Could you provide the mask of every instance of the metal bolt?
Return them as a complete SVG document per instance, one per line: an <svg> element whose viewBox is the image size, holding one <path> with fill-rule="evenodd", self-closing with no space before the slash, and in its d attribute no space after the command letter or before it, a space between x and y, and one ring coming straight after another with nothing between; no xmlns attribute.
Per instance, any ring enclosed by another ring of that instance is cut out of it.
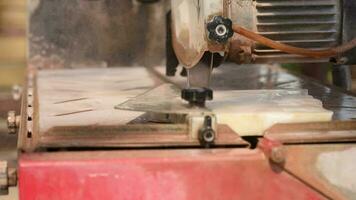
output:
<svg viewBox="0 0 356 200"><path fill-rule="evenodd" d="M205 143L211 143L213 142L215 138L215 134L213 130L206 130L203 134L203 139Z"/></svg>
<svg viewBox="0 0 356 200"><path fill-rule="evenodd" d="M270 161L277 164L281 164L285 163L287 153L285 148L281 142L273 140L267 138L263 138L259 140L258 147L265 153L266 157L268 157Z"/></svg>
<svg viewBox="0 0 356 200"><path fill-rule="evenodd" d="M216 34L219 36L224 36L226 34L227 30L226 26L222 24L221 24L217 26L215 30Z"/></svg>
<svg viewBox="0 0 356 200"><path fill-rule="evenodd" d="M270 157L271 161L275 162L276 163L284 163L285 161L286 155L286 151L284 147L282 146L277 146L279 147L274 147L271 149L271 153Z"/></svg>
<svg viewBox="0 0 356 200"><path fill-rule="evenodd" d="M20 116L16 116L16 115L15 111L9 111L8 114L7 119L7 123L8 129L10 134L16 134L19 127L20 121Z"/></svg>
<svg viewBox="0 0 356 200"><path fill-rule="evenodd" d="M22 87L18 85L13 85L12 89L12 93L13 99L17 101L20 100L22 93Z"/></svg>

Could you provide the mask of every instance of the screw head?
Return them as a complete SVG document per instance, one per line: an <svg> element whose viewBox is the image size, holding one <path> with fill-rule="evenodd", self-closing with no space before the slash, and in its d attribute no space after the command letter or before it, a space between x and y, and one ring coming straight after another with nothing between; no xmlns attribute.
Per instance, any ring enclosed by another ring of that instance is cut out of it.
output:
<svg viewBox="0 0 356 200"><path fill-rule="evenodd" d="M215 133L212 129L208 129L204 131L202 139L203 139L205 143L212 143L215 139Z"/></svg>
<svg viewBox="0 0 356 200"><path fill-rule="evenodd" d="M20 123L20 117L16 115L15 111L10 111L8 112L7 121L7 126L10 134L14 134L16 133Z"/></svg>
<svg viewBox="0 0 356 200"><path fill-rule="evenodd" d="M216 135L214 130L210 127L206 127L201 130L200 129L199 138L199 142L206 147L209 147L214 144L215 139Z"/></svg>

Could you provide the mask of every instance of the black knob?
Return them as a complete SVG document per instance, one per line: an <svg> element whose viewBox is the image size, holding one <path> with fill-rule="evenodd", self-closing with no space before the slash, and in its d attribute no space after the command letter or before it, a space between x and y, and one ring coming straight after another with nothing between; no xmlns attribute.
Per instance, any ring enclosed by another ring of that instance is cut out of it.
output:
<svg viewBox="0 0 356 200"><path fill-rule="evenodd" d="M187 88L182 90L181 95L182 99L183 99L189 102L192 106L196 106L203 107L205 106L205 101L214 99L213 98L213 92L211 89L207 88Z"/></svg>
<svg viewBox="0 0 356 200"><path fill-rule="evenodd" d="M209 34L208 37L209 39L222 44L227 42L229 38L231 38L233 35L232 22L229 18L225 18L221 16L216 16L208 23L207 24L207 29Z"/></svg>

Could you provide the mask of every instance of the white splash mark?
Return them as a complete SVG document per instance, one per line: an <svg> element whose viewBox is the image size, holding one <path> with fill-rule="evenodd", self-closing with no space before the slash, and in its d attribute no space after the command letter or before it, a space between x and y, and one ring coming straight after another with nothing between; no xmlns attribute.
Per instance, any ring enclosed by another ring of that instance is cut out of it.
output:
<svg viewBox="0 0 356 200"><path fill-rule="evenodd" d="M107 177L110 175L107 173L94 173L87 175L91 178L102 177Z"/></svg>
<svg viewBox="0 0 356 200"><path fill-rule="evenodd" d="M352 148L347 150L334 152L324 153L319 156L316 163L316 167L327 180L332 184L339 187L346 189L350 191L356 191L356 161L355 157L356 153L356 148Z"/></svg>

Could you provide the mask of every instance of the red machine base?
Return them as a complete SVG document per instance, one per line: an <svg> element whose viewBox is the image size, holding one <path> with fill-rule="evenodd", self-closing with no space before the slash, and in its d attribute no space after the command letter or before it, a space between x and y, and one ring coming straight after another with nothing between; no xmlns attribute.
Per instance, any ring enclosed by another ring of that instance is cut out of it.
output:
<svg viewBox="0 0 356 200"><path fill-rule="evenodd" d="M252 200L271 199L275 200L298 199L325 199L321 195L278 167L271 164L261 150L235 149L217 149L215 150L160 150L85 152L45 153L21 154L19 162L19 191L21 200L113 200L119 199L136 200L140 199L157 200L189 199L194 200L230 200L234 199Z"/></svg>

